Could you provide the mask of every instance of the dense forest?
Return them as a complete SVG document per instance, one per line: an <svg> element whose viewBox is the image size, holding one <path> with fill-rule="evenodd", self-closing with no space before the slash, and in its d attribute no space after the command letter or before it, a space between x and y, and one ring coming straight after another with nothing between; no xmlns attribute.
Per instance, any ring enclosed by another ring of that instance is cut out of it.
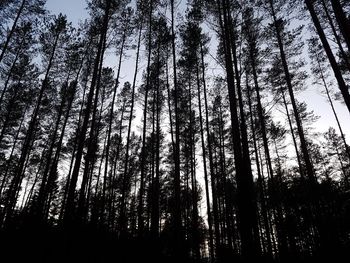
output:
<svg viewBox="0 0 350 263"><path fill-rule="evenodd" d="M46 8L46 0L0 0L0 257L2 262L16 262L22 260L37 262L156 262L309 262L350 258L350 147L347 143L350 105L350 1L342 0L86 0L88 16L75 27L64 14L54 15ZM302 99L307 90L319 90L331 114L318 117ZM330 118L335 127L320 127L316 125L318 118ZM344 108L347 116L336 114L339 108Z"/></svg>

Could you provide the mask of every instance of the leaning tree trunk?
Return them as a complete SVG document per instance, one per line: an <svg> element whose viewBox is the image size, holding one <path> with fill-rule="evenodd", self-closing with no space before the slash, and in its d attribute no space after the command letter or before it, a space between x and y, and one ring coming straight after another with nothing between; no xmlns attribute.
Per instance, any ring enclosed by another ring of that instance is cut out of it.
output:
<svg viewBox="0 0 350 263"><path fill-rule="evenodd" d="M339 88L344 99L344 101L347 107L349 112L350 112L350 97L349 90L345 82L339 67L334 56L330 46L321 25L314 8L313 4L311 0L305 0L306 5L310 13L313 22L321 41L326 53L334 73L334 74L339 86ZM283 59L282 57L282 62L284 65ZM276 30L278 30L277 27Z"/></svg>
<svg viewBox="0 0 350 263"><path fill-rule="evenodd" d="M21 16L25 6L27 0L22 0L21 4L17 12L17 14L10 31L7 37L6 36L6 40L0 54L0 62L1 62L8 47L12 37L16 29L18 22L18 21Z"/></svg>
<svg viewBox="0 0 350 263"><path fill-rule="evenodd" d="M344 49L337 31L332 18L326 5L325 0L322 0L322 4L325 14L327 18L332 31L334 37L337 44L339 48L340 53L349 72L350 70L350 61Z"/></svg>
<svg viewBox="0 0 350 263"><path fill-rule="evenodd" d="M346 14L343 9L339 0L331 0L331 2L334 12L335 16L339 26L339 28L343 36L348 48L349 53L350 51L350 22L346 15Z"/></svg>

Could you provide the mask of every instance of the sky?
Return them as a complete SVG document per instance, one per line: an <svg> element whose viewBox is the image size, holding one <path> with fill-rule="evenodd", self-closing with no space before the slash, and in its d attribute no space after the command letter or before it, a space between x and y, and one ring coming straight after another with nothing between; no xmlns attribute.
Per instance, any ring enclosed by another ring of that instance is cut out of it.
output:
<svg viewBox="0 0 350 263"><path fill-rule="evenodd" d="M322 132L326 131L331 126L338 130L334 117L325 95L321 94L322 89L323 88L315 85L308 85L307 89L297 95L298 99L306 102L308 106L308 110L313 110L316 115L320 116L314 126L316 131ZM86 5L86 0L47 0L47 8L54 14L59 14L60 12L67 15L68 21L70 21L76 26L80 20L86 19L87 15ZM347 125L349 117L349 113L344 105L342 105L338 102L334 102L336 110L339 116L339 118L343 126L344 131L347 135L348 139L350 136L350 125ZM113 64L114 58L106 58L107 64L113 68L116 66ZM129 70L124 69L126 73ZM122 76L124 75L122 71Z"/></svg>
<svg viewBox="0 0 350 263"><path fill-rule="evenodd" d="M79 20L83 19L88 16L87 15L87 10L85 9L87 5L85 0L47 0L47 4L46 5L48 10L55 14L60 14L58 13L66 14L68 18L68 20L72 22L74 24L72 25L77 25L79 21Z"/></svg>

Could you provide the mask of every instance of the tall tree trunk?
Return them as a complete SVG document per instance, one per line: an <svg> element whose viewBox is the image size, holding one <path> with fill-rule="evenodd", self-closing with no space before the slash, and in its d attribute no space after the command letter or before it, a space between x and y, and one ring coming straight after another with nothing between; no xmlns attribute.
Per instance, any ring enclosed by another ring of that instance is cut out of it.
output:
<svg viewBox="0 0 350 263"><path fill-rule="evenodd" d="M114 229L115 225L114 218L115 214L113 213L116 211L115 202L116 196L115 187L117 180L117 164L120 160L120 155L122 144L122 138L123 126L124 116L126 109L126 101L124 101L122 106L121 109L121 114L119 124L120 122L118 141L116 149L115 157L114 162L113 160L114 166L112 172L112 176L110 176L109 181L109 185L112 189L110 191L108 205L109 203L108 211L108 215L109 225L113 227L110 228Z"/></svg>
<svg viewBox="0 0 350 263"><path fill-rule="evenodd" d="M324 10L330 26L332 30L333 35L338 46L341 54L341 56L344 60L344 62L349 72L350 70L350 61L347 54L344 49L337 31L332 18L326 5L325 0L322 0L322 5Z"/></svg>
<svg viewBox="0 0 350 263"><path fill-rule="evenodd" d="M4 87L1 92L0 101L0 106L2 105L3 99L8 87L8 85L11 79L13 70L14 70L16 64L22 48L24 41L25 43L25 38L23 37L22 41L21 41L19 49L17 50L15 58L12 63L5 82L4 85Z"/></svg>
<svg viewBox="0 0 350 263"><path fill-rule="evenodd" d="M345 138L345 134L344 133L334 106L333 101L330 94L328 86L319 61L318 57L316 57L318 68L322 81L324 87L326 92L327 98L331 107L333 114L337 123L338 128L346 151L347 156L349 159L350 161L350 148L347 143ZM349 184L348 179L344 173L346 181L345 179L346 184Z"/></svg>
<svg viewBox="0 0 350 263"><path fill-rule="evenodd" d="M206 195L207 215L209 236L209 249L211 262L215 261L214 260L214 249L213 236L212 219L210 203L209 183L208 176L206 161L206 154L204 137L203 126L202 112L201 107L200 89L198 86L198 98L200 110L199 109L200 115L200 122L202 146L203 161L204 171L205 191ZM201 64L202 78L204 98L205 112L206 129L207 143L208 143L210 175L213 176L213 170L212 149L212 145L210 136L209 123L209 117L207 95L206 79L205 72L205 68L204 53L202 44L200 44L201 60Z"/></svg>
<svg viewBox="0 0 350 263"><path fill-rule="evenodd" d="M18 88L16 88L15 93L9 100L6 109L6 115L4 116L4 120L2 124L2 128L0 134L0 143L1 143L5 135L11 120L11 114L16 106L16 99L18 99ZM19 80L18 83L19 86L21 81L21 80Z"/></svg>
<svg viewBox="0 0 350 263"><path fill-rule="evenodd" d="M120 49L120 53L119 57L118 66L117 77L116 77L112 100L111 105L109 116L109 121L107 131L107 139L105 151L105 161L103 179L103 185L102 194L101 207L100 209L103 216L104 213L106 199L107 177L108 173L108 169L109 157L111 140L112 126L114 118L114 109L117 90L117 89L119 85L119 80L122 62L122 60L124 49L126 38L126 32L124 32L122 37L122 41ZM138 56L137 59L138 61Z"/></svg>
<svg viewBox="0 0 350 263"><path fill-rule="evenodd" d="M46 201L47 181L49 172L51 165L52 157L56 143L57 135L58 137L58 132L65 105L66 101L65 94L62 98L61 102L56 119L56 121L52 135L52 137L50 145L47 154L46 152L46 157L45 164L41 180L40 188L39 189L37 202L35 206L35 212L37 215L40 222L42 219L45 201ZM68 86L68 82L66 82L67 84Z"/></svg>
<svg viewBox="0 0 350 263"><path fill-rule="evenodd" d="M175 139L174 160L175 164L174 179L174 199L175 203L173 213L174 227L175 241L174 239L175 244L174 251L176 259L181 260L184 256L182 249L182 232L181 209L181 203L180 192L181 188L180 171L180 127L179 110L178 106L179 102L177 77L176 52L175 37L176 39L175 30L175 19L174 0L171 0L171 35L172 45L173 67L173 74L174 94L175 128Z"/></svg>
<svg viewBox="0 0 350 263"><path fill-rule="evenodd" d="M282 95L284 107L285 107L287 118L292 137L293 143L295 149L298 165L299 171L301 178L304 178L304 171L303 166L301 161L301 157L298 148L298 146L294 130L293 126L292 121L289 110L288 105L285 94L283 88L284 87L280 87Z"/></svg>
<svg viewBox="0 0 350 263"><path fill-rule="evenodd" d="M302 124L297 107L293 89L292 82L288 65L285 52L280 30L275 12L274 4L272 0L270 0L270 4L271 12L275 29L275 32L278 44L280 55L281 60L284 72L285 78L294 114L297 126L297 128L300 140L301 149L306 168L307 174L310 181L311 185L315 186L316 182L316 178L314 173L314 169L312 164L307 146L306 140L303 129ZM350 99L349 101L349 111L350 109ZM314 187L311 188L315 191Z"/></svg>
<svg viewBox="0 0 350 263"><path fill-rule="evenodd" d="M69 185L66 204L65 207L64 222L67 227L69 227L73 221L74 217L75 203L74 201L75 197L75 190L79 174L83 152L89 120L91 111L93 104L93 99L94 95L95 87L97 83L100 63L100 60L103 60L104 43L108 27L108 23L111 4L111 2L107 0L107 5L105 11L102 28L101 29L101 34L99 39L98 48L95 60L94 65L93 73L86 105L85 114L83 122L78 140L75 162Z"/></svg>
<svg viewBox="0 0 350 263"><path fill-rule="evenodd" d="M334 74L339 86L339 88L344 99L344 101L350 113L350 97L349 90L345 82L341 72L332 51L325 34L320 23L311 0L305 0L306 5L309 11L313 21L315 27L319 36L326 53L334 73ZM284 64L283 57L282 59L282 63ZM333 3L337 1L332 1L332 3ZM273 20L276 20L275 16ZM280 46L281 44L282 46L281 40L278 41L281 42ZM350 47L350 41L349 43L349 49ZM280 36L278 36L279 38L280 40ZM278 30L277 27L276 30ZM289 75L288 78L290 78Z"/></svg>
<svg viewBox="0 0 350 263"><path fill-rule="evenodd" d="M155 158L154 167L155 165L155 171L156 172L152 171L153 176L152 185L152 194L151 225L151 232L152 238L155 243L154 245L156 249L158 249L159 227L159 201L160 175L160 114L161 107L160 102L160 75L161 71L160 56L160 43L161 39L158 36L157 59L157 70L156 91L154 91L153 102L153 145L153 149L152 158Z"/></svg>
<svg viewBox="0 0 350 263"><path fill-rule="evenodd" d="M6 199L6 220L11 220L13 210L16 204L17 199L16 198L17 192L22 182L24 173L24 167L25 161L31 150L31 144L34 138L34 135L37 124L37 119L39 112L44 93L48 85L49 75L54 59L58 42L61 33L62 32L58 31L55 37L54 43L46 70L45 74L36 104L33 112L31 118L21 151L21 153L18 165L16 169L15 175L11 183L7 198Z"/></svg>
<svg viewBox="0 0 350 263"><path fill-rule="evenodd" d="M265 183L261 173L259 156L258 155L258 150L256 134L253 116L253 112L251 98L250 88L248 85L247 89L248 95L247 94L250 116L250 120L252 135L253 142L255 155L256 167L257 167L258 183L260 194L261 213L262 213L264 227L265 229L265 233L267 244L267 251L269 256L271 257L272 255L272 247L271 232L268 217L269 219L269 216L267 206L267 202L265 194Z"/></svg>
<svg viewBox="0 0 350 263"><path fill-rule="evenodd" d="M349 53L350 51L350 22L343 9L339 0L332 0L331 2L335 15L337 21L341 32L347 45Z"/></svg>
<svg viewBox="0 0 350 263"><path fill-rule="evenodd" d="M145 167L146 163L146 135L147 113L148 95L150 79L150 69L152 46L152 23L153 5L153 1L151 0L150 5L149 15L148 17L149 21L148 30L149 30L148 35L148 40L147 47L148 51L147 66L147 71L146 82L144 102L143 121L142 147L141 150L140 179L139 201L138 206L138 234L141 239L144 233L144 223L143 210L144 202L143 198L144 194Z"/></svg>
<svg viewBox="0 0 350 263"><path fill-rule="evenodd" d="M221 4L219 0L217 1L220 13L219 18L222 32L222 36L224 45L226 74L228 89L230 106L232 130L234 157L235 167L236 171L238 212L239 228L241 239L241 253L244 260L254 259L257 255L257 249L255 237L255 228L254 223L256 215L253 198L253 192L251 168L249 167L247 160L244 160L241 142L241 134L238 115L237 100L236 95L233 64L232 61L230 29L228 15L227 2L223 0Z"/></svg>
<svg viewBox="0 0 350 263"><path fill-rule="evenodd" d="M63 197L62 199L59 220L60 221L63 219L65 210L65 206L69 189L70 181L75 158L75 154L77 149L79 137L79 135L81 128L80 124L83 117L84 104L85 100L87 87L88 85L88 81L89 77L87 75L83 91L82 100L79 112L78 122L74 138L72 153L69 169L66 180L66 184L65 184ZM90 72L90 66L87 71ZM87 64L90 65L90 63Z"/></svg>
<svg viewBox="0 0 350 263"><path fill-rule="evenodd" d="M0 62L1 62L7 49L13 35L16 29L18 22L18 21L21 16L25 6L27 0L22 0L22 1L17 12L16 18L15 19L13 23L10 31L6 38L6 40L0 54Z"/></svg>
<svg viewBox="0 0 350 263"><path fill-rule="evenodd" d="M101 80L102 73L103 67L103 57L106 49L107 33L108 32L104 32L103 44L102 47L101 58L99 62L99 67L95 89L95 95L92 114L91 122L87 146L87 152L83 159L85 159L84 168L79 194L77 211L78 219L84 221L86 217L88 204L86 203L86 199L88 188L88 184L92 177L96 160L96 154L98 146L99 134L99 128L101 120L101 116L103 108L104 101L102 99L104 96L105 89L102 90L101 99L100 111L98 115L98 104L100 96Z"/></svg>
<svg viewBox="0 0 350 263"><path fill-rule="evenodd" d="M263 142L265 157L270 177L269 191L272 202L274 205L274 207L278 226L277 231L279 234L280 254L283 261L285 259L287 251L287 243L285 235L283 233L283 215L281 205L277 202L281 199L279 186L280 182L274 175L274 171L272 166L272 162L270 154L269 144L267 136L267 132L264 114L262 105L261 100L260 89L258 81L258 77L256 65L256 61L254 57L254 49L250 48L249 53L250 63L252 71L253 78L256 95L257 101L258 118L261 126L261 130ZM268 242L271 242L270 236ZM268 244L271 245L271 243ZM272 256L272 254L269 255Z"/></svg>
<svg viewBox="0 0 350 263"><path fill-rule="evenodd" d="M194 130L195 124L195 116L193 116L192 113L195 115L192 105L193 105L192 89L191 80L191 75L189 78L189 100L190 108L189 106L190 118L190 122L189 126L190 132L190 165L191 195L192 199L188 200L188 208L192 218L191 222L191 226L189 226L187 221L186 225L189 229L188 232L191 231L192 237L192 242L191 247L193 251L195 259L198 261L200 258L200 254L198 228L199 224L198 219L198 210L197 206L198 204L197 195L196 172L196 155L195 134ZM200 91L200 83L198 62L197 60L196 69L196 73L197 87ZM188 175L187 177L187 186L188 184ZM190 217L187 215L186 219ZM199 96L199 104L200 102L200 98ZM200 132L203 133L203 130Z"/></svg>
<svg viewBox="0 0 350 263"><path fill-rule="evenodd" d="M172 147L172 148L174 152L175 146L174 134L173 127L172 113L171 104L171 94L169 82L169 78L168 61L168 57L166 60L166 81L167 95L168 113L169 117L170 131Z"/></svg>
<svg viewBox="0 0 350 263"><path fill-rule="evenodd" d="M131 126L134 112L135 98L135 93L136 81L139 64L140 51L141 41L143 22L142 20L140 24L140 25L138 38L136 55L135 68L134 76L132 84L131 99L130 114L129 116L128 129L126 141L125 154L124 168L123 177L123 181L124 181L125 181L127 176L129 172L129 150L130 146ZM124 186L124 182L123 183L123 187Z"/></svg>
<svg viewBox="0 0 350 263"><path fill-rule="evenodd" d="M11 165L10 162L12 160L14 153L22 127L25 120L27 109L28 111L29 105L27 104L25 109L23 112L21 120L16 133L14 137L14 141L12 146L10 154L7 161L6 167L3 174L0 189L0 198L2 198L2 194L4 189L5 189L6 184L9 170Z"/></svg>

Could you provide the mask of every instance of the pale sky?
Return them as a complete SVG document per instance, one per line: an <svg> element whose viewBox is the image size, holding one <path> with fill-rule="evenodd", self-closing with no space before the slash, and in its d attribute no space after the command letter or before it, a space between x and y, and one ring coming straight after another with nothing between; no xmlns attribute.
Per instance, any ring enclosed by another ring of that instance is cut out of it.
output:
<svg viewBox="0 0 350 263"><path fill-rule="evenodd" d="M85 0L47 0L47 4L46 5L48 10L55 14L61 13L67 15L69 21L71 21L74 25L78 25L79 20L84 19L87 15L87 10L85 9L87 5Z"/></svg>

